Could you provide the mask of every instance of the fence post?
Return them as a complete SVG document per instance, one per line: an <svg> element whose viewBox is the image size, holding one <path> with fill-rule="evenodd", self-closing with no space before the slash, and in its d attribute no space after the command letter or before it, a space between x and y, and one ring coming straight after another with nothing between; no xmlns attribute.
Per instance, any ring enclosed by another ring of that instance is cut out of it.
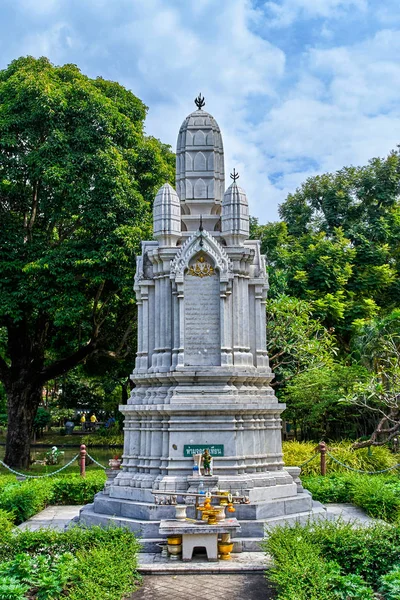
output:
<svg viewBox="0 0 400 600"><path fill-rule="evenodd" d="M318 447L320 454L320 471L322 476L326 476L326 452L327 450L326 443L322 441L318 443Z"/></svg>
<svg viewBox="0 0 400 600"><path fill-rule="evenodd" d="M80 475L85 478L86 472L86 447L83 443L80 447Z"/></svg>

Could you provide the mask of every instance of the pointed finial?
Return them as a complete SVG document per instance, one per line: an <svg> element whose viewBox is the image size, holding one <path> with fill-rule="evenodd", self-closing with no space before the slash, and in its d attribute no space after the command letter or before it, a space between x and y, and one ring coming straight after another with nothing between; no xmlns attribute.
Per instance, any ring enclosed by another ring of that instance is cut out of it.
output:
<svg viewBox="0 0 400 600"><path fill-rule="evenodd" d="M203 232L204 228L203 227L203 218L201 214L200 216L200 220L199 231L202 232Z"/></svg>
<svg viewBox="0 0 400 600"><path fill-rule="evenodd" d="M200 110L205 106L205 100L203 96L202 96L200 92L198 96L194 101L199 111Z"/></svg>
<svg viewBox="0 0 400 600"><path fill-rule="evenodd" d="M236 172L235 167L233 170L233 173L230 174L231 180L232 178L235 183L236 181L239 177L239 173Z"/></svg>

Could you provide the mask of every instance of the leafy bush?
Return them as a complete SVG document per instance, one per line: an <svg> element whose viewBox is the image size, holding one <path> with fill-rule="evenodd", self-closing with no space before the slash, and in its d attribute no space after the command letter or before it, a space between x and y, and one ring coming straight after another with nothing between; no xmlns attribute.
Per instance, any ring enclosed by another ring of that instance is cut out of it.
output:
<svg viewBox="0 0 400 600"><path fill-rule="evenodd" d="M28 519L51 503L58 504L85 504L93 501L94 495L104 487L106 477L104 471L95 471L86 473L86 479L77 474L70 474L66 476L56 476L19 482L13 479L0 488L0 508L10 512L14 515L17 525Z"/></svg>
<svg viewBox="0 0 400 600"><path fill-rule="evenodd" d="M4 487L10 483L14 483L17 482L16 476L11 474L9 475L0 475L0 493Z"/></svg>
<svg viewBox="0 0 400 600"><path fill-rule="evenodd" d="M273 555L274 561L274 567L268 572L268 578L278 585L278 600L373 600L373 591L363 579L362 577L356 574L342 574L340 565L332 560L324 560L322 549L312 540L311 529L297 524L292 528L288 526L278 527L269 532L269 536L264 545L265 550Z"/></svg>
<svg viewBox="0 0 400 600"><path fill-rule="evenodd" d="M72 600L96 600L103 597L109 600L120 600L132 592L140 578L136 571L136 559L139 546L134 534L124 529L95 527L89 528L74 527L64 532L51 530L25 531L18 530L2 539L0 543L0 574L0 599L23 600L28 592L39 600L51 600L62 597L68 589L68 597Z"/></svg>
<svg viewBox="0 0 400 600"><path fill-rule="evenodd" d="M77 562L77 558L70 553L65 553L61 555L50 555L40 554L34 557L26 554L19 554L11 561L0 563L0 579L7 578L8 584L14 586L14 592L19 585L22 592L22 585L25 589L21 596L14 596L17 598L26 598L25 593L29 590L34 591L35 597L39 600L53 600L60 597L67 583L71 579L72 573L72 566ZM6 598L9 596L0 596L2 598Z"/></svg>
<svg viewBox="0 0 400 600"><path fill-rule="evenodd" d="M96 471L86 474L85 479L76 473L67 477L54 478L52 489L52 502L55 504L85 504L93 501L94 495L103 489L106 478L104 471Z"/></svg>
<svg viewBox="0 0 400 600"><path fill-rule="evenodd" d="M314 499L324 503L343 503L352 502L354 481L360 477L353 474L340 474L334 473L326 476L316 475L301 477L302 483L305 488L310 491Z"/></svg>
<svg viewBox="0 0 400 600"><path fill-rule="evenodd" d="M399 562L400 526L377 522L368 527L356 527L351 523L339 521L321 521L303 526L299 524L277 527L268 532L269 537L264 543L264 548L273 555L275 566L271 577L280 587L279 600L294 600L296 596L300 600L314 594L314 589L321 585L320 596L321 600L328 598L371 598L369 587L376 589L384 584L383 578ZM310 568L306 566L307 557L310 557Z"/></svg>
<svg viewBox="0 0 400 600"><path fill-rule="evenodd" d="M400 597L400 565L397 565L394 569L385 575L382 576L380 580L380 586L379 590L384 596L385 600L398 600Z"/></svg>
<svg viewBox="0 0 400 600"><path fill-rule="evenodd" d="M352 450L351 447L352 442L346 441L338 443L328 444L329 451L336 459L352 468L368 471L378 471L392 467L399 462L398 458L385 447L364 448L357 450ZM299 466L305 462L315 454L317 444L312 442L302 442L292 441L283 443L284 462L288 466ZM315 475L320 474L320 468L319 457L317 457L302 468L302 475ZM346 468L341 466L332 460L327 455L327 472L349 472Z"/></svg>
<svg viewBox="0 0 400 600"><path fill-rule="evenodd" d="M52 483L47 478L42 480L31 480L20 482L10 483L4 487L0 494L0 508L13 513L17 524L18 524L28 519L44 508L52 500Z"/></svg>
<svg viewBox="0 0 400 600"><path fill-rule="evenodd" d="M0 509L0 531L4 533L10 531L11 531L15 518L13 513Z"/></svg>
<svg viewBox="0 0 400 600"><path fill-rule="evenodd" d="M132 534L120 540L103 542L101 546L95 547L88 552L81 549L77 554L79 561L76 566L73 578L74 586L69 595L70 600L96 600L103 597L119 600L128 596L136 586L134 582L140 579L136 571L137 563L138 542Z"/></svg>
<svg viewBox="0 0 400 600"><path fill-rule="evenodd" d="M302 482L305 488L311 492L315 500L325 503L330 502L351 502L362 508L372 517L394 522L400 518L400 482L397 476L389 475L378 475L370 476L353 473L342 474L337 472L326 476L310 476L302 477Z"/></svg>
<svg viewBox="0 0 400 600"><path fill-rule="evenodd" d="M103 428L97 432L93 433L82 438L82 443L86 445L87 447L91 447L99 445L113 447L123 447L124 440L122 432L118 432L115 426L109 429Z"/></svg>
<svg viewBox="0 0 400 600"><path fill-rule="evenodd" d="M396 521L400 519L400 483L399 479L371 476L363 479L358 478L353 487L352 501L357 505L363 508L371 517L383 519L390 522Z"/></svg>

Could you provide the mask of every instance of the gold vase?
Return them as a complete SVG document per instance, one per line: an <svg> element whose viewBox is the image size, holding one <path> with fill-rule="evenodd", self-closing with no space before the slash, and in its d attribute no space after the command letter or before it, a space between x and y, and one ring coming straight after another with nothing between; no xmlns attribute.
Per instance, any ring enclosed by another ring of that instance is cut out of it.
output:
<svg viewBox="0 0 400 600"><path fill-rule="evenodd" d="M233 543L218 542L218 550L220 557L221 560L229 560L232 558L230 553L232 552L233 547Z"/></svg>

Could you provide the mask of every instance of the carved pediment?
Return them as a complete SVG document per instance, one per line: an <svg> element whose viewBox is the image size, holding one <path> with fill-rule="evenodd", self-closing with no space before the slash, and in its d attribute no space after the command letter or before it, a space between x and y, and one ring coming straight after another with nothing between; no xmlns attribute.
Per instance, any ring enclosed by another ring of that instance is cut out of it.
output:
<svg viewBox="0 0 400 600"><path fill-rule="evenodd" d="M171 263L171 276L177 281L183 281L185 270L189 268L189 264L192 258L197 254L201 252L210 257L214 264L214 269L218 269L221 282L226 282L233 278L232 266L231 262L226 252L220 243L206 231L199 230L190 237L180 249Z"/></svg>

